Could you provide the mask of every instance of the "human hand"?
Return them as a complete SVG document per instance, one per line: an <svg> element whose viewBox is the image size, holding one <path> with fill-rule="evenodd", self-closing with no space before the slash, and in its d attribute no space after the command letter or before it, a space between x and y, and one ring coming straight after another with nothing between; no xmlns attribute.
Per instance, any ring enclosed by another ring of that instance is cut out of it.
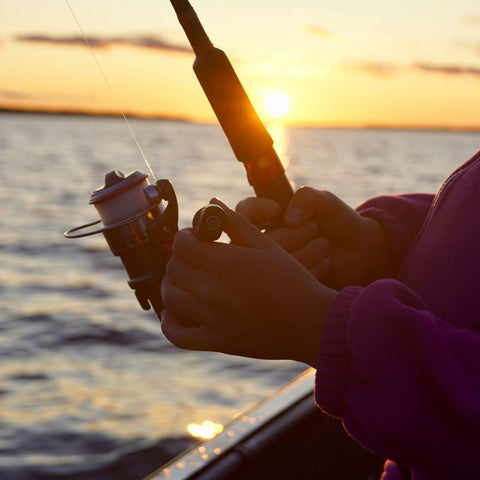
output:
<svg viewBox="0 0 480 480"><path fill-rule="evenodd" d="M196 238L190 229L181 230L176 236L173 245L173 254L167 265L165 276L162 283L162 296L165 308L162 314L162 329L167 338L180 348L215 351L256 358L281 358L301 361L313 366L316 364L324 318L337 292L321 284L297 261L271 239L263 234L244 217L230 210L218 201L214 201L225 209L227 216L225 231L232 240L231 244L217 242L205 243ZM185 319L189 323L198 322L198 327L186 327Z"/></svg>
<svg viewBox="0 0 480 480"><path fill-rule="evenodd" d="M295 194L286 210L284 220L284 228L270 231L269 235L282 246L286 245L302 225L312 222L318 227L317 239L311 239L303 246L303 255L309 259L327 256L331 262L329 276L320 279L330 285L334 285L338 288L353 284L364 285L387 274L389 270L389 256L386 236L380 224L374 220L360 215L332 193L302 186ZM254 222L269 220L280 215L280 207L270 200L249 198L239 203L237 210ZM326 251L315 251L315 240L328 241ZM294 250L290 252L309 269L309 267Z"/></svg>
<svg viewBox="0 0 480 480"><path fill-rule="evenodd" d="M282 225L274 228L268 229L263 232L291 254L315 276L318 280L322 280L330 269L331 263L330 259L327 255L329 244L326 238L319 236L319 228L313 220L306 220L295 225L284 223L282 216L282 211L280 205L271 199L254 197L249 197L239 202L236 207L236 211L249 219L252 223L261 225L270 223Z"/></svg>

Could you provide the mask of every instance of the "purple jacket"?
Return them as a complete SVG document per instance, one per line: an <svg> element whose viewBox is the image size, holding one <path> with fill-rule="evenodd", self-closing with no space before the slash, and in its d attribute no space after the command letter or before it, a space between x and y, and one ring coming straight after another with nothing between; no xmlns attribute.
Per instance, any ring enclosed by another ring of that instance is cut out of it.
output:
<svg viewBox="0 0 480 480"><path fill-rule="evenodd" d="M368 449L387 459L383 480L398 480L403 478L397 464L410 467L413 480L480 480L480 151L448 178L436 196L419 194L373 198L359 208L360 214L379 220L387 233L396 265L394 278L378 280L365 287L350 286L341 291L333 305L326 320L317 369L315 396L317 404L328 413L342 418L347 432Z"/></svg>

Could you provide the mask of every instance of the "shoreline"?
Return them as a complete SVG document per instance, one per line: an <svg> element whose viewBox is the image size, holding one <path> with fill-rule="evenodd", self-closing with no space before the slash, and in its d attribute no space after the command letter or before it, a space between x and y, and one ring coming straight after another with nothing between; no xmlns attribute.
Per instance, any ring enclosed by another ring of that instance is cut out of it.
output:
<svg viewBox="0 0 480 480"><path fill-rule="evenodd" d="M424 131L453 132L480 133L480 126L431 125L397 124L298 124L286 123L281 125L290 128L332 129L361 130ZM107 111L100 111L69 109L52 109L12 107L6 106L0 106L0 114L14 114L60 116L69 116L101 118L122 118L122 114L117 112ZM167 115L151 115L128 112L123 113L128 119L153 120L203 124L217 124L216 120L211 122Z"/></svg>

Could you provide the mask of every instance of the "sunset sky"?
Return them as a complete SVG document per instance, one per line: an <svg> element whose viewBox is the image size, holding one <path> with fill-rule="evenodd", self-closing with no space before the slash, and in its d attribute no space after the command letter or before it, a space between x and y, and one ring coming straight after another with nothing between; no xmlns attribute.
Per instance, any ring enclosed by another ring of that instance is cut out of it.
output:
<svg viewBox="0 0 480 480"><path fill-rule="evenodd" d="M285 122L314 125L406 125L464 127L480 127L480 0L373 0L359 1L277 0L191 0L214 45L226 51L260 116L268 120L269 113L264 110L264 98L272 91L283 91L290 100L290 109L285 116ZM128 112L212 121L213 115L191 69L194 57L168 0L69 0L95 50L98 61L122 109ZM29 108L74 109L114 112L117 108L84 42L65 0L3 0L0 4L0 106Z"/></svg>

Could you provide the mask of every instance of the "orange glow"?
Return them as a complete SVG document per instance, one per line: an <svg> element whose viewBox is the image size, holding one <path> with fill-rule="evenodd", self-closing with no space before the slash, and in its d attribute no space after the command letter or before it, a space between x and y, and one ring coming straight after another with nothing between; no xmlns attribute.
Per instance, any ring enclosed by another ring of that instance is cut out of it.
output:
<svg viewBox="0 0 480 480"><path fill-rule="evenodd" d="M294 125L331 126L360 126L364 125L446 127L479 127L478 115L471 104L480 94L480 75L473 56L478 40L474 22L461 22L457 2L446 2L440 15L426 26L423 21L404 30L405 18L413 11L430 17L429 6L406 0L399 11L392 11L377 0L368 9L352 4L349 14L337 19L328 6L312 4L304 19L297 18L296 7L280 9L276 23L268 22L262 7L257 19L245 6L242 19L257 22L247 37L237 21L226 21L232 13L231 6L216 4L198 6L200 18L211 18L217 29L211 31L220 46L224 45L235 69L262 120ZM86 32L96 32L109 45L95 50L97 59L122 109L128 114L177 118L216 123L216 118L192 71L193 54L185 48L186 39L168 4L160 4L161 15L152 15L151 3L123 5L104 23L98 9L111 14L110 6L89 0L82 0L73 5ZM0 107L39 110L57 110L119 113L116 103L106 88L87 47L80 44L59 43L54 40L69 33L78 36L68 9L61 10L54 4L32 9L33 2L17 0L15 6L1 10L4 36L0 40L0 58L3 69L0 81ZM131 30L132 18L135 32L161 31L166 48L154 48L112 41ZM49 42L19 41L18 36L45 30L46 25L49 32ZM385 42L378 42L374 25L385 25ZM324 24L311 22L317 16L329 21ZM450 42L450 38L459 38L458 43Z"/></svg>
<svg viewBox="0 0 480 480"><path fill-rule="evenodd" d="M288 144L287 131L285 126L277 124L272 124L268 126L268 130L274 142L274 147L284 167L286 168L290 165L290 160L288 154Z"/></svg>

